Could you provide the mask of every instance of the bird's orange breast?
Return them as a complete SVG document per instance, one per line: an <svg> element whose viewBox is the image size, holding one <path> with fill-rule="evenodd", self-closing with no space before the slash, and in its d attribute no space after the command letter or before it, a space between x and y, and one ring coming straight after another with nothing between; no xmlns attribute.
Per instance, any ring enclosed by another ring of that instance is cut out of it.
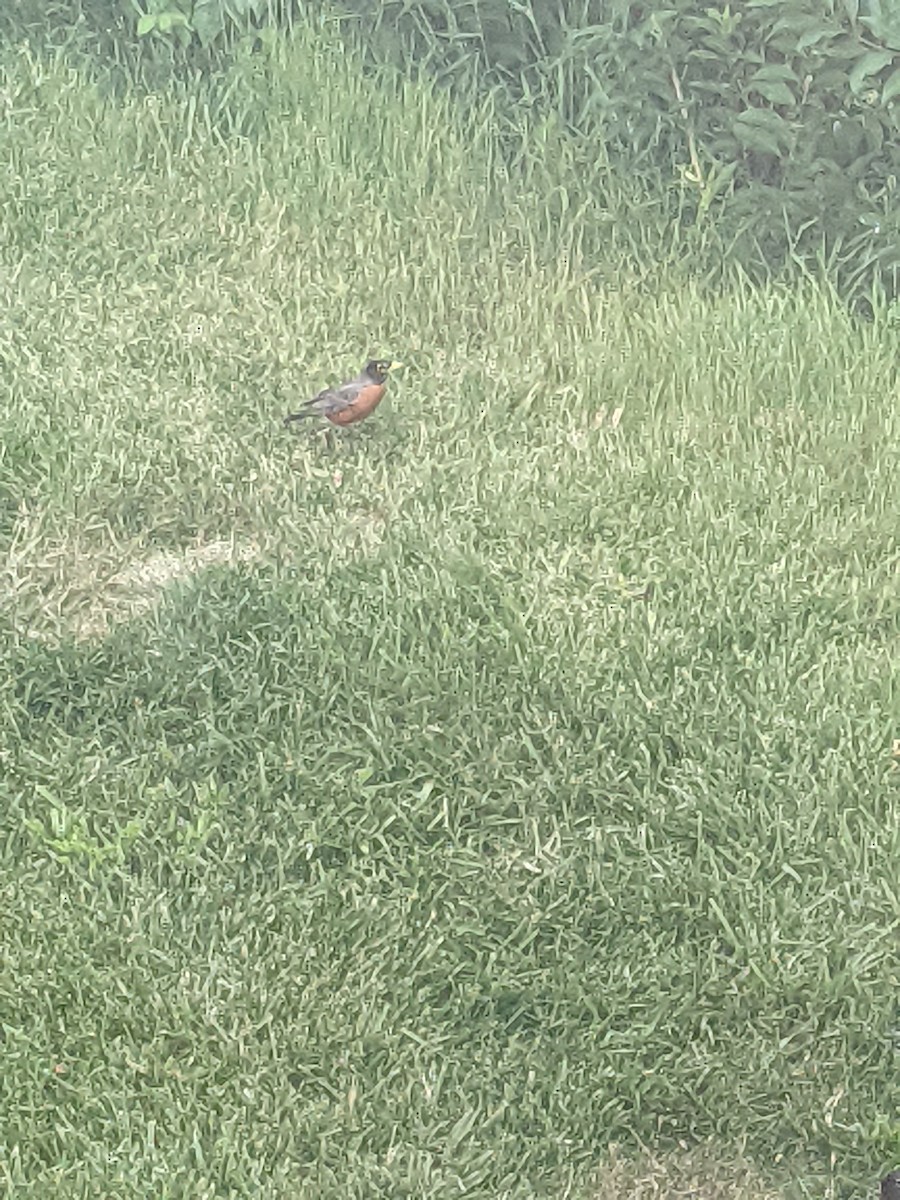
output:
<svg viewBox="0 0 900 1200"><path fill-rule="evenodd" d="M369 416L383 399L386 389L385 384L374 384L361 389L351 404L332 413L326 413L327 418L336 425L345 426L361 420Z"/></svg>

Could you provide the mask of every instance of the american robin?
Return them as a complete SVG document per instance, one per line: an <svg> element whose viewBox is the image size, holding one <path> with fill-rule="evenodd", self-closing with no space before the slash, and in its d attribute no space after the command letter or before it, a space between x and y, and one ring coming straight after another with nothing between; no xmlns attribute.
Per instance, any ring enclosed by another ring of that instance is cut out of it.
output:
<svg viewBox="0 0 900 1200"><path fill-rule="evenodd" d="M308 417L322 416L335 425L346 426L362 420L371 414L385 395L388 372L401 367L402 363L385 360L370 360L357 377L334 388L326 388L304 404L298 412L288 415L285 419L285 424Z"/></svg>

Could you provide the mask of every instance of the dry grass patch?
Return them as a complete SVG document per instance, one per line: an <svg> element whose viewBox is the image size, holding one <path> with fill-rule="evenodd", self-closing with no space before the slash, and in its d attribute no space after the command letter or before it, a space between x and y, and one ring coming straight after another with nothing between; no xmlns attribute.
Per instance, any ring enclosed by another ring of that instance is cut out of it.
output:
<svg viewBox="0 0 900 1200"><path fill-rule="evenodd" d="M219 540L174 550L165 550L130 559L122 566L120 557L93 548L85 552L76 541L42 547L39 554L25 558L21 545L10 552L3 569L3 603L27 615L29 632L45 641L70 634L80 641L104 637L113 626L145 613L155 605L167 587L177 581L183 581L211 566L259 560L262 551L257 541Z"/></svg>
<svg viewBox="0 0 900 1200"><path fill-rule="evenodd" d="M671 1200L780 1200L784 1193L766 1184L749 1162L739 1156L725 1158L710 1145L663 1155L647 1154L637 1162L621 1156L614 1149L600 1173L596 1190L592 1194L592 1200L656 1200L661 1197Z"/></svg>
<svg viewBox="0 0 900 1200"><path fill-rule="evenodd" d="M260 557L257 543L218 540L187 548L179 553L161 552L131 563L105 581L105 585L93 594L73 625L73 631L78 638L102 637L113 624L130 619L150 609L171 583L184 580L211 566L252 561Z"/></svg>

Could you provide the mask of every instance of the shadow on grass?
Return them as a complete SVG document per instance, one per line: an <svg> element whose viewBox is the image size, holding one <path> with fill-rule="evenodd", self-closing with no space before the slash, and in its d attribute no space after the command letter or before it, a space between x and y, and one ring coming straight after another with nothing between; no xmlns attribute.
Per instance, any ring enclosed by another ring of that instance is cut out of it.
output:
<svg viewBox="0 0 900 1200"><path fill-rule="evenodd" d="M892 988L875 874L856 873L853 910L834 894L835 842L846 815L823 807L812 825L774 824L764 792L734 793L736 761L710 744L704 760L651 761L655 696L625 691L630 655L607 681L595 677L595 719L587 722L585 681L576 661L550 678L493 574L475 560L436 564L422 551L317 571L315 564L219 568L171 589L161 607L96 642L53 647L10 635L2 752L7 768L3 829L12 970L23 970L38 1044L50 1044L65 1004L69 1070L84 1071L91 1104L103 1104L105 1074L125 1055L158 1077L158 1098L132 1096L132 1121L152 1120L157 1103L210 1111L236 1088L266 1094L296 1135L352 1119L366 1136L333 1152L337 1178L415 1179L421 1153L455 1129L451 1168L474 1194L496 1194L504 1179L559 1180L570 1170L586 1180L606 1142L620 1142L626 1154L680 1140L736 1145L748 1136L757 1161L827 1162L836 1136L815 1120L826 1105L844 1103L846 1124L876 1130L890 1059ZM616 1168L596 1195L653 1195L659 1174ZM748 1175L705 1183L681 1165L697 1196L765 1196ZM36 1082L15 1054L7 1065L7 1095L25 1104ZM243 1157L272 1138L253 1105L244 1112ZM854 1137L842 1169L849 1180L882 1148ZM79 991L33 990L44 971L57 980L77 970ZM36 1176L58 1151L51 1132L30 1151ZM216 993L215 1007L183 999L185 978ZM84 1136L98 1145L107 1135L87 1118ZM313 1097L323 1088L342 1100L323 1108ZM844 1064L853 1062L855 1091L843 1090ZM372 1165L395 1145L395 1168Z"/></svg>

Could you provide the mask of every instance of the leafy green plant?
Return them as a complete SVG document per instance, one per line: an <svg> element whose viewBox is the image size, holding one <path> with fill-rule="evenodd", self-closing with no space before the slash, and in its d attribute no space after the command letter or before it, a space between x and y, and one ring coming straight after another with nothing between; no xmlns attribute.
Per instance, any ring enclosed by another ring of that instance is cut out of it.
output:
<svg viewBox="0 0 900 1200"><path fill-rule="evenodd" d="M137 817L129 819L122 828L108 833L101 832L95 828L98 823L85 807L77 804L73 806L48 788L38 785L35 789L34 802L46 811L44 817L29 817L24 824L40 853L48 853L55 861L71 863L77 867L83 864L90 879L106 868L121 867L131 849L143 833L143 822Z"/></svg>
<svg viewBox="0 0 900 1200"><path fill-rule="evenodd" d="M137 33L140 38L154 33L161 36L173 35L183 46L189 43L196 30L190 13L184 9L172 6L177 0L150 0L149 8L139 16L137 24Z"/></svg>
<svg viewBox="0 0 900 1200"><path fill-rule="evenodd" d="M195 36L204 48L211 46L230 31L244 31L260 22L273 11L271 0L147 0L147 8L142 8L139 0L130 0L138 14L136 29L139 38L151 35L174 38L181 45L186 47Z"/></svg>
<svg viewBox="0 0 900 1200"><path fill-rule="evenodd" d="M367 33L406 48L400 56L426 62L446 81L499 81L514 100L555 112L574 136L599 143L614 162L683 189L683 219L702 223L714 219L746 267L771 266L799 253L808 262L839 247L838 261L851 244L855 253L841 277L850 292L869 289L879 276L895 292L900 281L900 223L897 200L900 156L900 37L896 6L863 0L759 0L738 4L672 0L666 4L625 0L563 0L559 5L489 0L474 5L435 0L422 4L385 0L377 17L366 17L366 5L347 0Z"/></svg>

